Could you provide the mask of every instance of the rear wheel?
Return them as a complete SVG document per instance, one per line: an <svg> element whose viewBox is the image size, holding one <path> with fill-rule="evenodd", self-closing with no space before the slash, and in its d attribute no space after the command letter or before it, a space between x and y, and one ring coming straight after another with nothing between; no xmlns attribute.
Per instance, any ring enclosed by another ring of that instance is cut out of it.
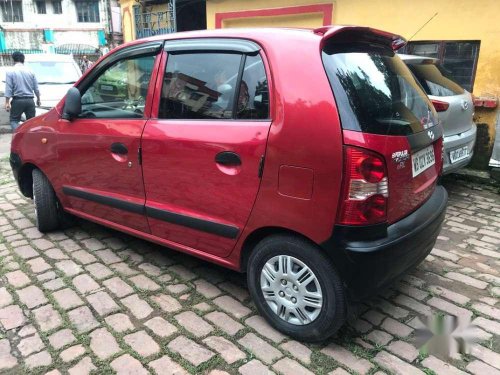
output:
<svg viewBox="0 0 500 375"><path fill-rule="evenodd" d="M263 240L256 246L249 259L247 276L249 289L253 299L259 311L273 327L286 334L301 341L320 341L326 339L335 333L345 321L346 305L343 286L336 270L329 259L315 246L302 238L286 235L276 235Z"/></svg>
<svg viewBox="0 0 500 375"><path fill-rule="evenodd" d="M33 198L35 209L36 222L38 230L41 232L48 232L59 228L61 224L61 215L59 211L59 204L54 191L47 177L38 169L34 169L32 173L33 181Z"/></svg>

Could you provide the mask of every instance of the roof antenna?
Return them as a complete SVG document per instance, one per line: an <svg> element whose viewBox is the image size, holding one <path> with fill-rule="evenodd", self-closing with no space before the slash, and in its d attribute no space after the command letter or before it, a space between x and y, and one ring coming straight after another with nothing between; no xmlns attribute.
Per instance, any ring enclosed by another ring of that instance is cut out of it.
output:
<svg viewBox="0 0 500 375"><path fill-rule="evenodd" d="M433 16L418 29L408 40L408 42L411 41L414 36L420 31L434 18L438 15L438 12L436 12Z"/></svg>

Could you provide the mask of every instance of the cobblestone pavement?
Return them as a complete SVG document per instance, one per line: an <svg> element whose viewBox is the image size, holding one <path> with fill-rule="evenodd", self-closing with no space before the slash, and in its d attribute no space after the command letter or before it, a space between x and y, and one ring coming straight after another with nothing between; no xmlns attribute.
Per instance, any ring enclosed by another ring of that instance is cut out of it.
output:
<svg viewBox="0 0 500 375"><path fill-rule="evenodd" d="M11 176L7 163L4 159L0 168L0 373L81 374L89 373L226 374L346 374L350 373L371 374L393 373L402 374L500 374L500 251L500 199L497 191L450 180L444 182L450 193L450 204L445 224L434 250L418 268L387 292L362 307L361 317L343 328L335 338L321 344L307 345L291 340L268 326L257 313L249 298L243 276L132 237L83 221L68 230L43 235L35 229L32 201L21 196ZM421 355L410 343L417 324L416 317L436 311L472 318L481 341L472 347L470 354L445 362L433 356Z"/></svg>

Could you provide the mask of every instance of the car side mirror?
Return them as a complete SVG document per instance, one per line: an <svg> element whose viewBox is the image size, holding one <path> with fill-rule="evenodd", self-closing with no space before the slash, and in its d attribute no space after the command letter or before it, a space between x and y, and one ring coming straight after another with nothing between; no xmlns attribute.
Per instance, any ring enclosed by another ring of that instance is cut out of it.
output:
<svg viewBox="0 0 500 375"><path fill-rule="evenodd" d="M66 96L65 101L62 118L68 120L70 120L78 116L82 112L81 105L81 96L80 92L77 88L73 87L68 90Z"/></svg>

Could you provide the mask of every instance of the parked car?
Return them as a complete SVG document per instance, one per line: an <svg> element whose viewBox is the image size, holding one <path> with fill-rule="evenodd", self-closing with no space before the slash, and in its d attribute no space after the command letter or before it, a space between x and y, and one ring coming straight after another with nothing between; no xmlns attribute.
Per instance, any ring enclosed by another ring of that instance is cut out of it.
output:
<svg viewBox="0 0 500 375"><path fill-rule="evenodd" d="M437 182L442 169L442 133L433 106L404 63L395 55L392 47L400 37L365 27L332 26L315 30L267 29L203 31L159 36L122 45L102 59L53 110L20 126L14 134L10 159L14 175L23 194L34 199L38 229L45 232L59 228L66 212L247 274L248 288L259 311L276 329L305 342L325 339L342 327L351 301L358 301L374 294L423 260L432 249L444 218L448 193Z"/></svg>
<svg viewBox="0 0 500 375"><path fill-rule="evenodd" d="M25 65L33 71L37 79L41 96L42 106L37 108L37 115L43 114L56 105L66 94L68 89L72 87L82 74L77 64L71 55L55 54L27 54L25 57ZM0 71L1 78L0 81L0 95L4 96L5 88L5 72L10 67L3 67Z"/></svg>
<svg viewBox="0 0 500 375"><path fill-rule="evenodd" d="M401 59L406 63L426 92L438 113L444 132L444 158L443 173L447 174L467 165L472 159L476 137L476 126L473 120L474 108L472 95L455 82L441 65L437 59L412 55L400 54Z"/></svg>

